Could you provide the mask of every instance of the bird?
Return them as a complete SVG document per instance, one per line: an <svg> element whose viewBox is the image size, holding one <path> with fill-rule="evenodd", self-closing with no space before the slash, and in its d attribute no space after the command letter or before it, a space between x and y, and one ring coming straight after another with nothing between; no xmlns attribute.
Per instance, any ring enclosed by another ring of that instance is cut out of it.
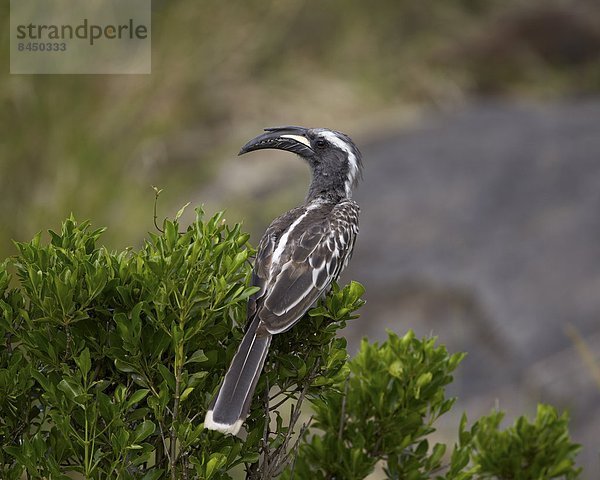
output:
<svg viewBox="0 0 600 480"><path fill-rule="evenodd" d="M260 289L248 299L246 331L228 370L205 415L204 428L234 435L238 433L249 412L254 391L263 368L273 335L284 333L295 325L314 304L329 290L351 258L359 228L359 206L352 198L353 190L362 178L362 156L354 142L345 134L334 130L293 126L265 128L264 133L252 139L241 148L239 155L263 149L276 149L295 153L309 165L312 177L305 201L272 221L259 242L250 282Z"/></svg>

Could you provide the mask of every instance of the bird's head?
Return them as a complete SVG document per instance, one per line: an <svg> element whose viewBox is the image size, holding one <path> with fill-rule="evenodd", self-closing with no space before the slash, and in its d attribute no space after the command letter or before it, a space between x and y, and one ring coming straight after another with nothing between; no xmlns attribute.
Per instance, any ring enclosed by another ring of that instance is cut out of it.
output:
<svg viewBox="0 0 600 480"><path fill-rule="evenodd" d="M311 168L313 175L313 179L309 192L309 197L326 196L351 197L352 191L362 176L362 168L361 153L351 139L343 133L322 128L308 128L293 126L267 128L264 133L249 141L240 151L240 155L253 151L263 149L276 149L289 151L295 153L304 158Z"/></svg>

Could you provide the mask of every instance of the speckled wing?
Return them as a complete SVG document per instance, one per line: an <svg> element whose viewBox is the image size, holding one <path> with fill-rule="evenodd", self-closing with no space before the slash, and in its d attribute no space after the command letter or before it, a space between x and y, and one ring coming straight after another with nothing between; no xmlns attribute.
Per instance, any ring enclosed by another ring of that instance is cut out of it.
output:
<svg viewBox="0 0 600 480"><path fill-rule="evenodd" d="M257 308L265 294L267 284L270 278L274 251L280 238L283 233L297 217L305 212L305 206L295 208L276 218L269 226L264 233L259 243L252 273L252 285L261 288L258 292L250 297L247 308L247 318L248 323L254 318Z"/></svg>
<svg viewBox="0 0 600 480"><path fill-rule="evenodd" d="M295 324L339 275L350 259L358 230L359 207L353 201L347 200L336 205L313 210L305 213L303 218L285 238L285 245L276 244L283 239L263 238L255 266L255 285L261 286L261 292L252 307L262 323L271 334L285 332ZM277 258L273 258L277 252L281 252Z"/></svg>

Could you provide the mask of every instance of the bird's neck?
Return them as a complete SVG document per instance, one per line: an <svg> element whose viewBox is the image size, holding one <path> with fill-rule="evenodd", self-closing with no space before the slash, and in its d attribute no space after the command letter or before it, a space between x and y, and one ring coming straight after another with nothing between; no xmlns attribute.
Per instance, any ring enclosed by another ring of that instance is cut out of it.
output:
<svg viewBox="0 0 600 480"><path fill-rule="evenodd" d="M350 197L346 189L344 182L325 176L314 176L311 182L306 199L306 203L309 203L320 200L328 202L337 203Z"/></svg>

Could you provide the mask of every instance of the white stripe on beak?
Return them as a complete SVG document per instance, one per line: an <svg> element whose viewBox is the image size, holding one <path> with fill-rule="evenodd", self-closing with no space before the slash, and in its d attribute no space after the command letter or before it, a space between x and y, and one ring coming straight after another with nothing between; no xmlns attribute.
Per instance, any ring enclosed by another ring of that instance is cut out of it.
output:
<svg viewBox="0 0 600 480"><path fill-rule="evenodd" d="M299 142L305 145L310 148L311 148L310 142L309 141L306 137L299 135L287 134L281 135L282 138L289 138Z"/></svg>

